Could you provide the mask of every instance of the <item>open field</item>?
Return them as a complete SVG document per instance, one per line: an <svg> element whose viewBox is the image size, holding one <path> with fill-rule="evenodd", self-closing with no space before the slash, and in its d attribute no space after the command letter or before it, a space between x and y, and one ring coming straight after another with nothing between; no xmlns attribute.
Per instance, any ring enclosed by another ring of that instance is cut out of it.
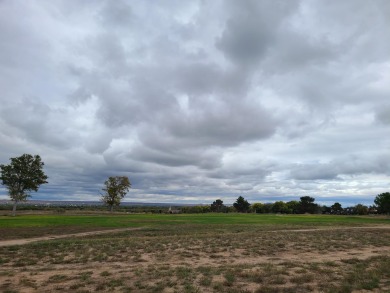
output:
<svg viewBox="0 0 390 293"><path fill-rule="evenodd" d="M59 215L0 217L0 241L39 237L46 235L63 235L64 238L33 242L28 244L5 246L0 247L0 292L204 292L390 292L390 218L304 215L206 214L199 215ZM111 230L106 233L67 237L66 234L105 230Z"/></svg>

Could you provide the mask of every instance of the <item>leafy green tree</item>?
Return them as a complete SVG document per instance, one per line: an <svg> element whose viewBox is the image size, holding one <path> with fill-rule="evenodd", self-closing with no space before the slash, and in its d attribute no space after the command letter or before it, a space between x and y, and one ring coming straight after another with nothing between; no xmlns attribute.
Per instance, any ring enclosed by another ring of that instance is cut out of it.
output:
<svg viewBox="0 0 390 293"><path fill-rule="evenodd" d="M321 210L322 214L331 214L331 207L324 205L321 207Z"/></svg>
<svg viewBox="0 0 390 293"><path fill-rule="evenodd" d="M314 213L316 212L318 207L317 204L314 203L315 199L312 197L308 196L300 197L299 208L300 213Z"/></svg>
<svg viewBox="0 0 390 293"><path fill-rule="evenodd" d="M233 205L235 209L239 212L240 212L244 213L249 211L250 207L250 203L241 196L239 196L236 201Z"/></svg>
<svg viewBox="0 0 390 293"><path fill-rule="evenodd" d="M199 205L195 206L188 206L180 207L182 213L207 213L211 211L210 206L208 205Z"/></svg>
<svg viewBox="0 0 390 293"><path fill-rule="evenodd" d="M385 214L390 214L390 192L387 192L377 195L374 201L375 205L377 206L378 212L379 213Z"/></svg>
<svg viewBox="0 0 390 293"><path fill-rule="evenodd" d="M281 201L277 201L273 204L272 211L274 213L287 213L287 206L285 202Z"/></svg>
<svg viewBox="0 0 390 293"><path fill-rule="evenodd" d="M124 176L112 176L107 179L104 184L106 186L101 190L105 191L101 198L102 202L110 207L110 211L113 212L114 206L119 206L121 201L124 197L131 187L131 184L128 177Z"/></svg>
<svg viewBox="0 0 390 293"><path fill-rule="evenodd" d="M225 212L226 210L226 208L221 199L218 199L212 203L210 207L211 211L214 212Z"/></svg>
<svg viewBox="0 0 390 293"><path fill-rule="evenodd" d="M353 208L354 214L363 215L367 215L369 210L367 206L360 204L358 204Z"/></svg>
<svg viewBox="0 0 390 293"><path fill-rule="evenodd" d="M295 214L299 212L299 209L300 205L298 201L294 200L293 200L291 201L290 201L286 203L288 212L290 214Z"/></svg>
<svg viewBox="0 0 390 293"><path fill-rule="evenodd" d="M265 203L264 206L264 213L270 213L272 212L273 204L274 203Z"/></svg>
<svg viewBox="0 0 390 293"><path fill-rule="evenodd" d="M38 155L33 156L29 154L23 154L22 156L10 159L12 162L8 165L0 165L0 180L2 180L2 184L7 187L10 198L14 203L13 206L12 215L15 216L17 204L22 201L25 201L32 195L28 194L32 191L38 191L40 185L47 183L48 178L45 174L43 170L44 163L41 160L40 156Z"/></svg>
<svg viewBox="0 0 390 293"><path fill-rule="evenodd" d="M334 214L341 214L343 210L342 205L340 203L336 202L330 207L331 209L331 213Z"/></svg>
<svg viewBox="0 0 390 293"><path fill-rule="evenodd" d="M264 213L264 204L262 203L253 203L251 206L251 210L256 213Z"/></svg>

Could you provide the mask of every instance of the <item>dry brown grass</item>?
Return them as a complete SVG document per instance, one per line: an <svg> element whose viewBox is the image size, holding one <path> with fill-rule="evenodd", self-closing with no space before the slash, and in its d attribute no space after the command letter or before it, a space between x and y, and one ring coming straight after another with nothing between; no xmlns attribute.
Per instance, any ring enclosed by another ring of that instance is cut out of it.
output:
<svg viewBox="0 0 390 293"><path fill-rule="evenodd" d="M278 230L232 226L212 226L208 227L195 225L179 226L170 225L165 227L83 237L45 241L19 246L0 247L0 292L187 292L380 292L390 291L390 229L368 227L335 229L331 227L320 229L292 230Z"/></svg>

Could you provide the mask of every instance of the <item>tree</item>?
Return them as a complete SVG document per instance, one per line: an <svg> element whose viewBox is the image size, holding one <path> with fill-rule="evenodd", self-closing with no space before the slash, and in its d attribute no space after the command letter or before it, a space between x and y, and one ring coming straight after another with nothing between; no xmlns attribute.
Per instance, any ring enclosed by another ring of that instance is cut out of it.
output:
<svg viewBox="0 0 390 293"><path fill-rule="evenodd" d="M272 212L273 204L274 203L265 203L263 209L265 214L266 213L270 213Z"/></svg>
<svg viewBox="0 0 390 293"><path fill-rule="evenodd" d="M293 214L294 214L298 213L300 205L301 204L297 201L295 200L291 200L293 201L290 201L286 203L287 207L288 213Z"/></svg>
<svg viewBox="0 0 390 293"><path fill-rule="evenodd" d="M389 214L390 212L390 192L386 192L378 195L376 197L374 201L374 202L378 209L378 213L385 213Z"/></svg>
<svg viewBox="0 0 390 293"><path fill-rule="evenodd" d="M251 206L252 211L254 211L256 213L264 213L264 205L265 204L261 203L257 202L259 203L253 203Z"/></svg>
<svg viewBox="0 0 390 293"><path fill-rule="evenodd" d="M212 203L210 207L210 208L212 212L222 212L226 211L226 208L221 199L218 199Z"/></svg>
<svg viewBox="0 0 390 293"><path fill-rule="evenodd" d="M317 209L318 205L314 203L315 199L309 196L305 196L300 198L299 207L300 213L315 213Z"/></svg>
<svg viewBox="0 0 390 293"><path fill-rule="evenodd" d="M321 207L321 210L322 214L331 214L331 207L324 205Z"/></svg>
<svg viewBox="0 0 390 293"><path fill-rule="evenodd" d="M121 201L124 197L131 187L131 184L127 176L118 176L112 177L112 176L107 179L104 184L106 186L101 190L105 191L101 198L102 202L110 207L110 211L113 212L114 206L119 206Z"/></svg>
<svg viewBox="0 0 390 293"><path fill-rule="evenodd" d="M340 203L336 202L330 207L331 209L331 213L334 214L341 214L343 210L342 205Z"/></svg>
<svg viewBox="0 0 390 293"><path fill-rule="evenodd" d="M233 205L235 209L239 212L248 212L250 207L250 203L241 196L239 196L236 201Z"/></svg>
<svg viewBox="0 0 390 293"><path fill-rule="evenodd" d="M288 207L287 209L287 204L285 202L281 201L277 201L273 204L272 211L274 213L287 213Z"/></svg>
<svg viewBox="0 0 390 293"><path fill-rule="evenodd" d="M14 203L13 206L12 215L15 216L16 212L16 207L19 202L28 200L26 199L31 196L29 192L33 191L37 192L40 185L47 183L48 178L45 174L43 170L44 163L41 160L40 156L38 155L33 156L29 154L23 154L22 156L14 158L10 158L11 162L9 165L0 165L0 179L2 180L2 184L7 187L10 198Z"/></svg>
<svg viewBox="0 0 390 293"><path fill-rule="evenodd" d="M366 206L361 204L357 204L353 209L355 214L362 215L367 215L369 210L370 209Z"/></svg>

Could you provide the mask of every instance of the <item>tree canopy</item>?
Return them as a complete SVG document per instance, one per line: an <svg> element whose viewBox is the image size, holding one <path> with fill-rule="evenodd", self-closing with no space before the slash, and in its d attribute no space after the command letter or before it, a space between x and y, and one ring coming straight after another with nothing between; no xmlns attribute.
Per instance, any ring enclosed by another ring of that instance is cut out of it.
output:
<svg viewBox="0 0 390 293"><path fill-rule="evenodd" d="M214 212L225 212L226 210L226 206L224 205L222 200L220 199L218 199L212 203L210 207L210 210Z"/></svg>
<svg viewBox="0 0 390 293"><path fill-rule="evenodd" d="M45 174L43 170L44 163L41 160L40 156L38 155L33 156L29 154L24 154L19 157L11 158L11 163L8 165L0 164L0 179L2 180L2 184L7 187L10 198L14 203L13 210L13 216L16 212L16 207L18 202L25 201L31 196L28 192L34 191L38 191L40 185L47 183L48 178Z"/></svg>
<svg viewBox="0 0 390 293"><path fill-rule="evenodd" d="M314 203L315 199L315 198L308 196L303 196L305 197L300 197L299 208L300 213L315 213L316 210L318 206Z"/></svg>
<svg viewBox="0 0 390 293"><path fill-rule="evenodd" d="M356 214L360 215L364 215L368 214L369 210L370 209L366 206L361 204L358 204L354 206L354 208L353 212Z"/></svg>
<svg viewBox="0 0 390 293"><path fill-rule="evenodd" d="M378 210L379 213L383 213L390 214L390 192L387 192L377 195L374 201L375 205L377 206Z"/></svg>
<svg viewBox="0 0 390 293"><path fill-rule="evenodd" d="M121 201L127 193L131 187L131 184L128 177L124 176L111 176L106 180L104 184L106 186L101 190L105 191L101 198L101 201L105 204L109 206L111 211L113 211L114 206L119 206Z"/></svg>
<svg viewBox="0 0 390 293"><path fill-rule="evenodd" d="M337 202L336 202L329 208L331 209L331 213L334 214L338 214L342 213L343 209L341 204Z"/></svg>
<svg viewBox="0 0 390 293"><path fill-rule="evenodd" d="M235 209L239 212L248 212L250 208L250 203L241 196L239 196L236 201L233 205Z"/></svg>
<svg viewBox="0 0 390 293"><path fill-rule="evenodd" d="M264 204L259 202L255 203L254 202L251 206L251 209L256 213L264 213Z"/></svg>

